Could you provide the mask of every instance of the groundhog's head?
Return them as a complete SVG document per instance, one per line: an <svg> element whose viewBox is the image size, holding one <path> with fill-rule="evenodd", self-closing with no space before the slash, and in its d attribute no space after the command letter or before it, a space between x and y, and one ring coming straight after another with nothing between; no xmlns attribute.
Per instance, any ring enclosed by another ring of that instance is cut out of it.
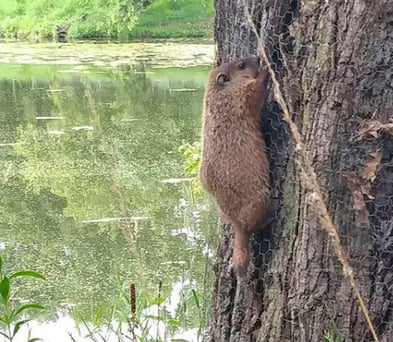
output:
<svg viewBox="0 0 393 342"><path fill-rule="evenodd" d="M211 72L210 77L210 86L214 85L217 90L222 90L229 87L238 87L247 84L250 80L254 79L258 76L260 69L260 57L253 56L235 60L231 62L223 64L219 66Z"/></svg>
<svg viewBox="0 0 393 342"><path fill-rule="evenodd" d="M250 106L257 107L265 101L268 93L268 86L269 74L267 68L261 68L261 62L260 57L254 56L239 59L223 64L219 66L211 72L209 79L208 93L216 94L213 96L221 95L227 98L236 95L247 100Z"/></svg>

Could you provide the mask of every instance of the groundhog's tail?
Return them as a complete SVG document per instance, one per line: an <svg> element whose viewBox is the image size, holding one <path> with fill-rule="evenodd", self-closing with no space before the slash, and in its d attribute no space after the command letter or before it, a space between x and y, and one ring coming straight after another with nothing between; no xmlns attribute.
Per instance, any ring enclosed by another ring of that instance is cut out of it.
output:
<svg viewBox="0 0 393 342"><path fill-rule="evenodd" d="M247 273L247 269L251 258L250 245L250 232L246 230L242 230L235 227L234 230L233 256L232 258L233 266L235 272L238 277L244 277Z"/></svg>

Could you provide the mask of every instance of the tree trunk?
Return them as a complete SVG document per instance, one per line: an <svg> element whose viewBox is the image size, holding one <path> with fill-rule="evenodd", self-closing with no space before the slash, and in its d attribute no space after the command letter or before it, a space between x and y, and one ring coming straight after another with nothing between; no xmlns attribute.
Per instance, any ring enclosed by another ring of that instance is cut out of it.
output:
<svg viewBox="0 0 393 342"><path fill-rule="evenodd" d="M393 341L393 123L393 82L393 2L389 0L308 0L248 0L249 10L260 34L266 42L270 57L293 118L298 126L333 220L337 227L341 240L380 341ZM309 187L294 161L294 143L277 105L273 100L263 109L262 124L271 163L272 195L272 222L253 238L254 259L246 279L238 283L230 267L232 236L231 227L223 227L217 261L214 312L210 333L211 341L306 341L369 341L373 340L352 289L315 209ZM217 43L217 64L256 52L256 40L244 14L243 1L216 0L215 38Z"/></svg>

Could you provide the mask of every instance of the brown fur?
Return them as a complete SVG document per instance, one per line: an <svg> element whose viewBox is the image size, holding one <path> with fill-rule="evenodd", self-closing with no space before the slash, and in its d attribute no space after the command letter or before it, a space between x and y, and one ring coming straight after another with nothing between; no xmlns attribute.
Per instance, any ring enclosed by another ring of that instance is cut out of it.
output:
<svg viewBox="0 0 393 342"><path fill-rule="evenodd" d="M269 75L266 68L260 69L260 61L258 57L247 57L219 66L211 72L204 97L202 160L199 173L202 184L207 191L212 194L219 208L221 221L232 224L234 231L233 258L233 267L238 276L245 275L250 259L250 248L249 243L251 232L259 228L265 222L270 195L269 172L269 164L265 150L265 144L260 131L259 113L261 106L265 101L268 93L268 85Z"/></svg>

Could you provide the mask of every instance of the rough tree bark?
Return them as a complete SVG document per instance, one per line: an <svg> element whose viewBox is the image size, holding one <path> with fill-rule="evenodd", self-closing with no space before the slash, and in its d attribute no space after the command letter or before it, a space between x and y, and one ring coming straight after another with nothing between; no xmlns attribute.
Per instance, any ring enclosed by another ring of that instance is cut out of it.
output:
<svg viewBox="0 0 393 342"><path fill-rule="evenodd" d="M393 117L393 2L389 0L302 0L247 0L251 14L262 37L266 40L270 56L294 120L298 125L333 219L336 225L380 340L384 342L393 341L393 129L389 122ZM328 341L328 335L335 341L373 341L349 283L343 273L328 236L322 228L312 202L308 186L293 160L293 141L273 99L262 112L263 130L270 156L273 194L272 223L261 233L256 234L253 241L254 259L247 279L239 284L230 268L232 234L230 227L223 227L216 268L214 315L210 331L210 341ZM243 0L215 0L216 15L215 28L218 64L242 56L256 53L256 41L244 15Z"/></svg>

